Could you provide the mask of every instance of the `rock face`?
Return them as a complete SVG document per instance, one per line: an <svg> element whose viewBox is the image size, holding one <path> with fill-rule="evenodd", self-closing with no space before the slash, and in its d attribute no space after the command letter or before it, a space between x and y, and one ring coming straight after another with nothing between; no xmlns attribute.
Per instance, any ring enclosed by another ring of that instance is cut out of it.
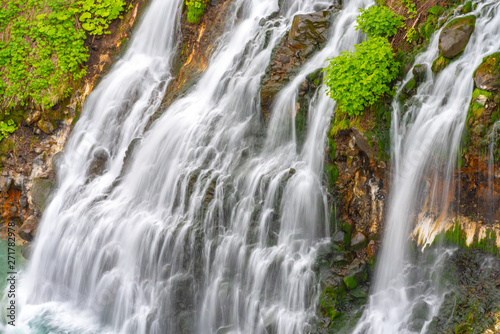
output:
<svg viewBox="0 0 500 334"><path fill-rule="evenodd" d="M270 64L262 81L261 100L262 111L265 118L268 118L269 109L275 96L295 75L297 70L304 62L308 58L325 43L334 8L309 14L295 15L292 25L288 33L274 50Z"/></svg>
<svg viewBox="0 0 500 334"><path fill-rule="evenodd" d="M31 192L32 192L32 198L34 203L38 209L42 212L44 211L48 197L50 194L52 187L52 183L50 180L39 178L33 180Z"/></svg>
<svg viewBox="0 0 500 334"><path fill-rule="evenodd" d="M474 75L474 80L477 87L484 90L491 91L497 91L500 87L500 53L496 53L492 55L484 58L482 63L477 69Z"/></svg>
<svg viewBox="0 0 500 334"><path fill-rule="evenodd" d="M449 23L443 30L439 38L439 49L444 57L450 59L454 57L464 50L475 27L475 16L471 15L466 17L456 19Z"/></svg>

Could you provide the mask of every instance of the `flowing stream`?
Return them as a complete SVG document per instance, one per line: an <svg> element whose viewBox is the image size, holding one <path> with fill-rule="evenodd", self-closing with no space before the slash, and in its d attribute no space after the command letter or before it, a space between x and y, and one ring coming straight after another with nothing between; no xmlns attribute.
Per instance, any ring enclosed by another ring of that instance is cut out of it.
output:
<svg viewBox="0 0 500 334"><path fill-rule="evenodd" d="M472 91L474 86L473 73L485 56L500 50L500 2L491 1L476 1L477 7L472 13L477 17L475 29L463 53L457 60L453 61L440 73L434 76L430 70L433 61L438 55L439 30L431 40L427 51L417 57L414 64L425 64L427 69L427 79L419 87L416 95L402 107L395 98L392 129L392 160L394 174L389 207L388 220L376 271L375 283L369 303L354 333L386 334L391 333L425 333L432 317L436 315L446 290L438 288L439 277L444 259L450 251L441 250L435 260L424 263L413 262L409 249L409 234L415 224L422 199L429 198L428 206L437 224L450 214L447 204L450 192L453 188L453 171L456 166L457 156ZM414 314L423 308L425 315L418 320ZM412 75L411 70L401 86L399 94Z"/></svg>
<svg viewBox="0 0 500 334"><path fill-rule="evenodd" d="M334 104L320 88L312 100L308 112L308 129L302 150L298 147L294 128L295 104L299 87L308 73L324 66L325 59L351 47L361 39L354 27L358 8L373 3L366 0L347 0L335 15L326 46L303 66L297 76L277 97L267 129L263 125L259 102L260 81L269 63L272 50L289 28L294 15L328 8L332 1L312 0L283 0L253 0L234 0L234 16L229 18L227 29L205 72L188 94L174 102L148 129L148 120L157 111L170 78L170 63L176 49L182 0L153 0L134 34L127 51L88 98L80 119L74 129L58 168L58 188L44 214L37 236L31 261L22 281L22 307L15 333L275 333L303 333L315 309L318 294L316 277L312 269L319 248L328 242L329 210L322 180L325 139ZM279 10L280 15L261 24L262 19ZM95 173L97 161L103 168L103 173Z"/></svg>

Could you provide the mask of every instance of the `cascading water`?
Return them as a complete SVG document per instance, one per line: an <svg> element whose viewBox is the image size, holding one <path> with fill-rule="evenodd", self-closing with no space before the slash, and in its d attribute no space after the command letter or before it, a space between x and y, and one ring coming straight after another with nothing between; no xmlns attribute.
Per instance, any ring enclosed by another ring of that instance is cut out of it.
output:
<svg viewBox="0 0 500 334"><path fill-rule="evenodd" d="M392 149L392 157L394 174L388 220L375 278L375 285L367 307L354 332L375 334L402 333L425 333L431 319L438 311L444 292L437 288L439 269L448 251L441 250L441 254L432 265L416 264L409 259L409 247L408 240L411 227L415 224L420 199L430 196L431 211L436 212L437 223L448 214L447 200L453 185L452 173L456 165L456 159L473 86L473 73L485 55L497 52L500 48L500 2L490 1L476 1L477 7L472 14L477 16L476 26L467 46L460 58L450 63L441 73L434 77L430 71L432 62L438 55L438 38L440 31L431 39L428 50L415 59L415 64L425 64L427 69L427 80L421 84L415 96L402 108L397 102L393 102ZM412 312L424 304L427 311L427 315L416 324ZM401 86L400 91L412 77L411 71ZM443 181L438 189L438 178ZM426 177L434 182L426 183Z"/></svg>
<svg viewBox="0 0 500 334"><path fill-rule="evenodd" d="M332 1L309 0L291 1L263 0L236 0L230 26L202 77L186 96L174 102L145 133L148 119L157 109L169 80L169 66L176 42L175 37L182 0L154 0L123 57L89 97L60 164L58 189L44 215L37 237L31 262L19 291L24 292L20 317L21 332L117 333L263 333L267 331L290 334L303 332L316 306L316 280L312 268L319 245L328 242L328 215L326 195L321 183L325 136L334 105L320 89L309 106L308 130L303 149L298 152L293 121L298 87L307 74L323 66L326 58L359 42L359 34L354 28L358 8L372 3L364 0L345 1L343 9L336 14L327 45L303 67L297 77L276 99L267 133L262 139L259 102L260 80L269 62L273 48L287 30L293 15L328 8ZM92 172L96 159L105 166L100 176ZM261 20L279 9L281 16L261 24Z"/></svg>

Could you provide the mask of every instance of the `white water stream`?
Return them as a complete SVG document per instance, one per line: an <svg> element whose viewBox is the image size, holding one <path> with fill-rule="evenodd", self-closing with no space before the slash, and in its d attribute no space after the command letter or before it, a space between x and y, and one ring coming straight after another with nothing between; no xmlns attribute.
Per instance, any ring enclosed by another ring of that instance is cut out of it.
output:
<svg viewBox="0 0 500 334"><path fill-rule="evenodd" d="M316 277L312 269L320 245L328 242L328 208L322 177L325 139L334 104L320 89L314 97L308 111L308 130L303 150L297 151L293 118L298 89L307 74L323 66L325 59L353 46L361 38L354 28L358 8L372 3L365 0L344 1L343 9L336 14L326 46L302 67L297 77L277 97L266 134L261 119L259 101L260 81L269 62L272 49L287 31L294 15L327 8L333 2L317 0L283 0L279 9L277 0L234 0L234 17L229 18L229 27L203 75L187 95L175 101L146 132L148 118L157 110L170 78L169 70L178 35L181 0L153 0L123 57L88 98L81 117L71 135L58 171L58 189L44 214L37 236L31 261L19 288L22 295L18 326L7 330L14 333L284 333L303 333L315 309L317 293ZM105 163L103 173L94 176L91 172L96 158ZM280 9L280 16L260 26L259 21Z"/></svg>
<svg viewBox="0 0 500 334"><path fill-rule="evenodd" d="M416 222L416 214L422 199L429 195L432 212L437 212L436 221L449 215L447 203L449 193L453 188L453 172L474 84L473 73L485 56L500 50L500 2L495 0L477 1L477 8L471 13L477 17L475 29L462 55L456 60L451 62L442 72L435 76L430 71L433 60L438 56L438 40L440 31L436 32L427 50L416 58L415 64L425 64L427 68L427 80L419 86L417 94L402 107L395 100L392 127L392 160L394 174L389 207L388 220L376 271L375 283L369 303L354 333L381 334L425 333L431 320L437 313L445 292L438 288L440 270L447 250L430 263L412 263L409 252L409 235ZM422 308L426 310L426 315L416 321L412 314ZM412 78L411 70L400 89Z"/></svg>

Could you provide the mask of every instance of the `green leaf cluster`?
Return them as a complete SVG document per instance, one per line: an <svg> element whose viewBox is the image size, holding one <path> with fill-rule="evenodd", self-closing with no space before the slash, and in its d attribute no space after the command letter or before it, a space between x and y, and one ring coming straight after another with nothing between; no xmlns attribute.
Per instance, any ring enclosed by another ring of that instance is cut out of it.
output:
<svg viewBox="0 0 500 334"><path fill-rule="evenodd" d="M206 8L206 0L186 0L185 4L186 4L188 10L187 17L188 22L194 24L198 23Z"/></svg>
<svg viewBox="0 0 500 334"><path fill-rule="evenodd" d="M416 4L411 0L401 0L403 5L406 7L410 19L411 19L415 17L417 13L416 6Z"/></svg>
<svg viewBox="0 0 500 334"><path fill-rule="evenodd" d="M124 9L125 3L123 0L81 0L76 2L74 7L70 8L70 14L79 15L78 19L83 29L87 31L92 35L96 35L109 34L110 32L106 30L108 28L111 21L119 17L121 13Z"/></svg>
<svg viewBox="0 0 500 334"><path fill-rule="evenodd" d="M327 87L327 94L338 103L338 110L351 116L355 116L360 115L366 106L370 106L376 103L382 95L392 92L388 84L397 77L399 65L394 59L392 48L385 37L375 36L355 46L355 51L347 51L342 53L338 56L331 59L329 64L324 70L325 74L324 81Z"/></svg>
<svg viewBox="0 0 500 334"><path fill-rule="evenodd" d="M0 121L0 141L5 138L7 138L9 134L14 132L17 128L16 124L15 123L12 119L10 119L6 122L2 121Z"/></svg>
<svg viewBox="0 0 500 334"><path fill-rule="evenodd" d="M368 37L375 36L382 36L389 37L395 35L398 29L404 26L405 17L395 14L388 8L384 6L372 6L365 9L360 9L359 15L357 17L357 24L356 28L366 33Z"/></svg>

